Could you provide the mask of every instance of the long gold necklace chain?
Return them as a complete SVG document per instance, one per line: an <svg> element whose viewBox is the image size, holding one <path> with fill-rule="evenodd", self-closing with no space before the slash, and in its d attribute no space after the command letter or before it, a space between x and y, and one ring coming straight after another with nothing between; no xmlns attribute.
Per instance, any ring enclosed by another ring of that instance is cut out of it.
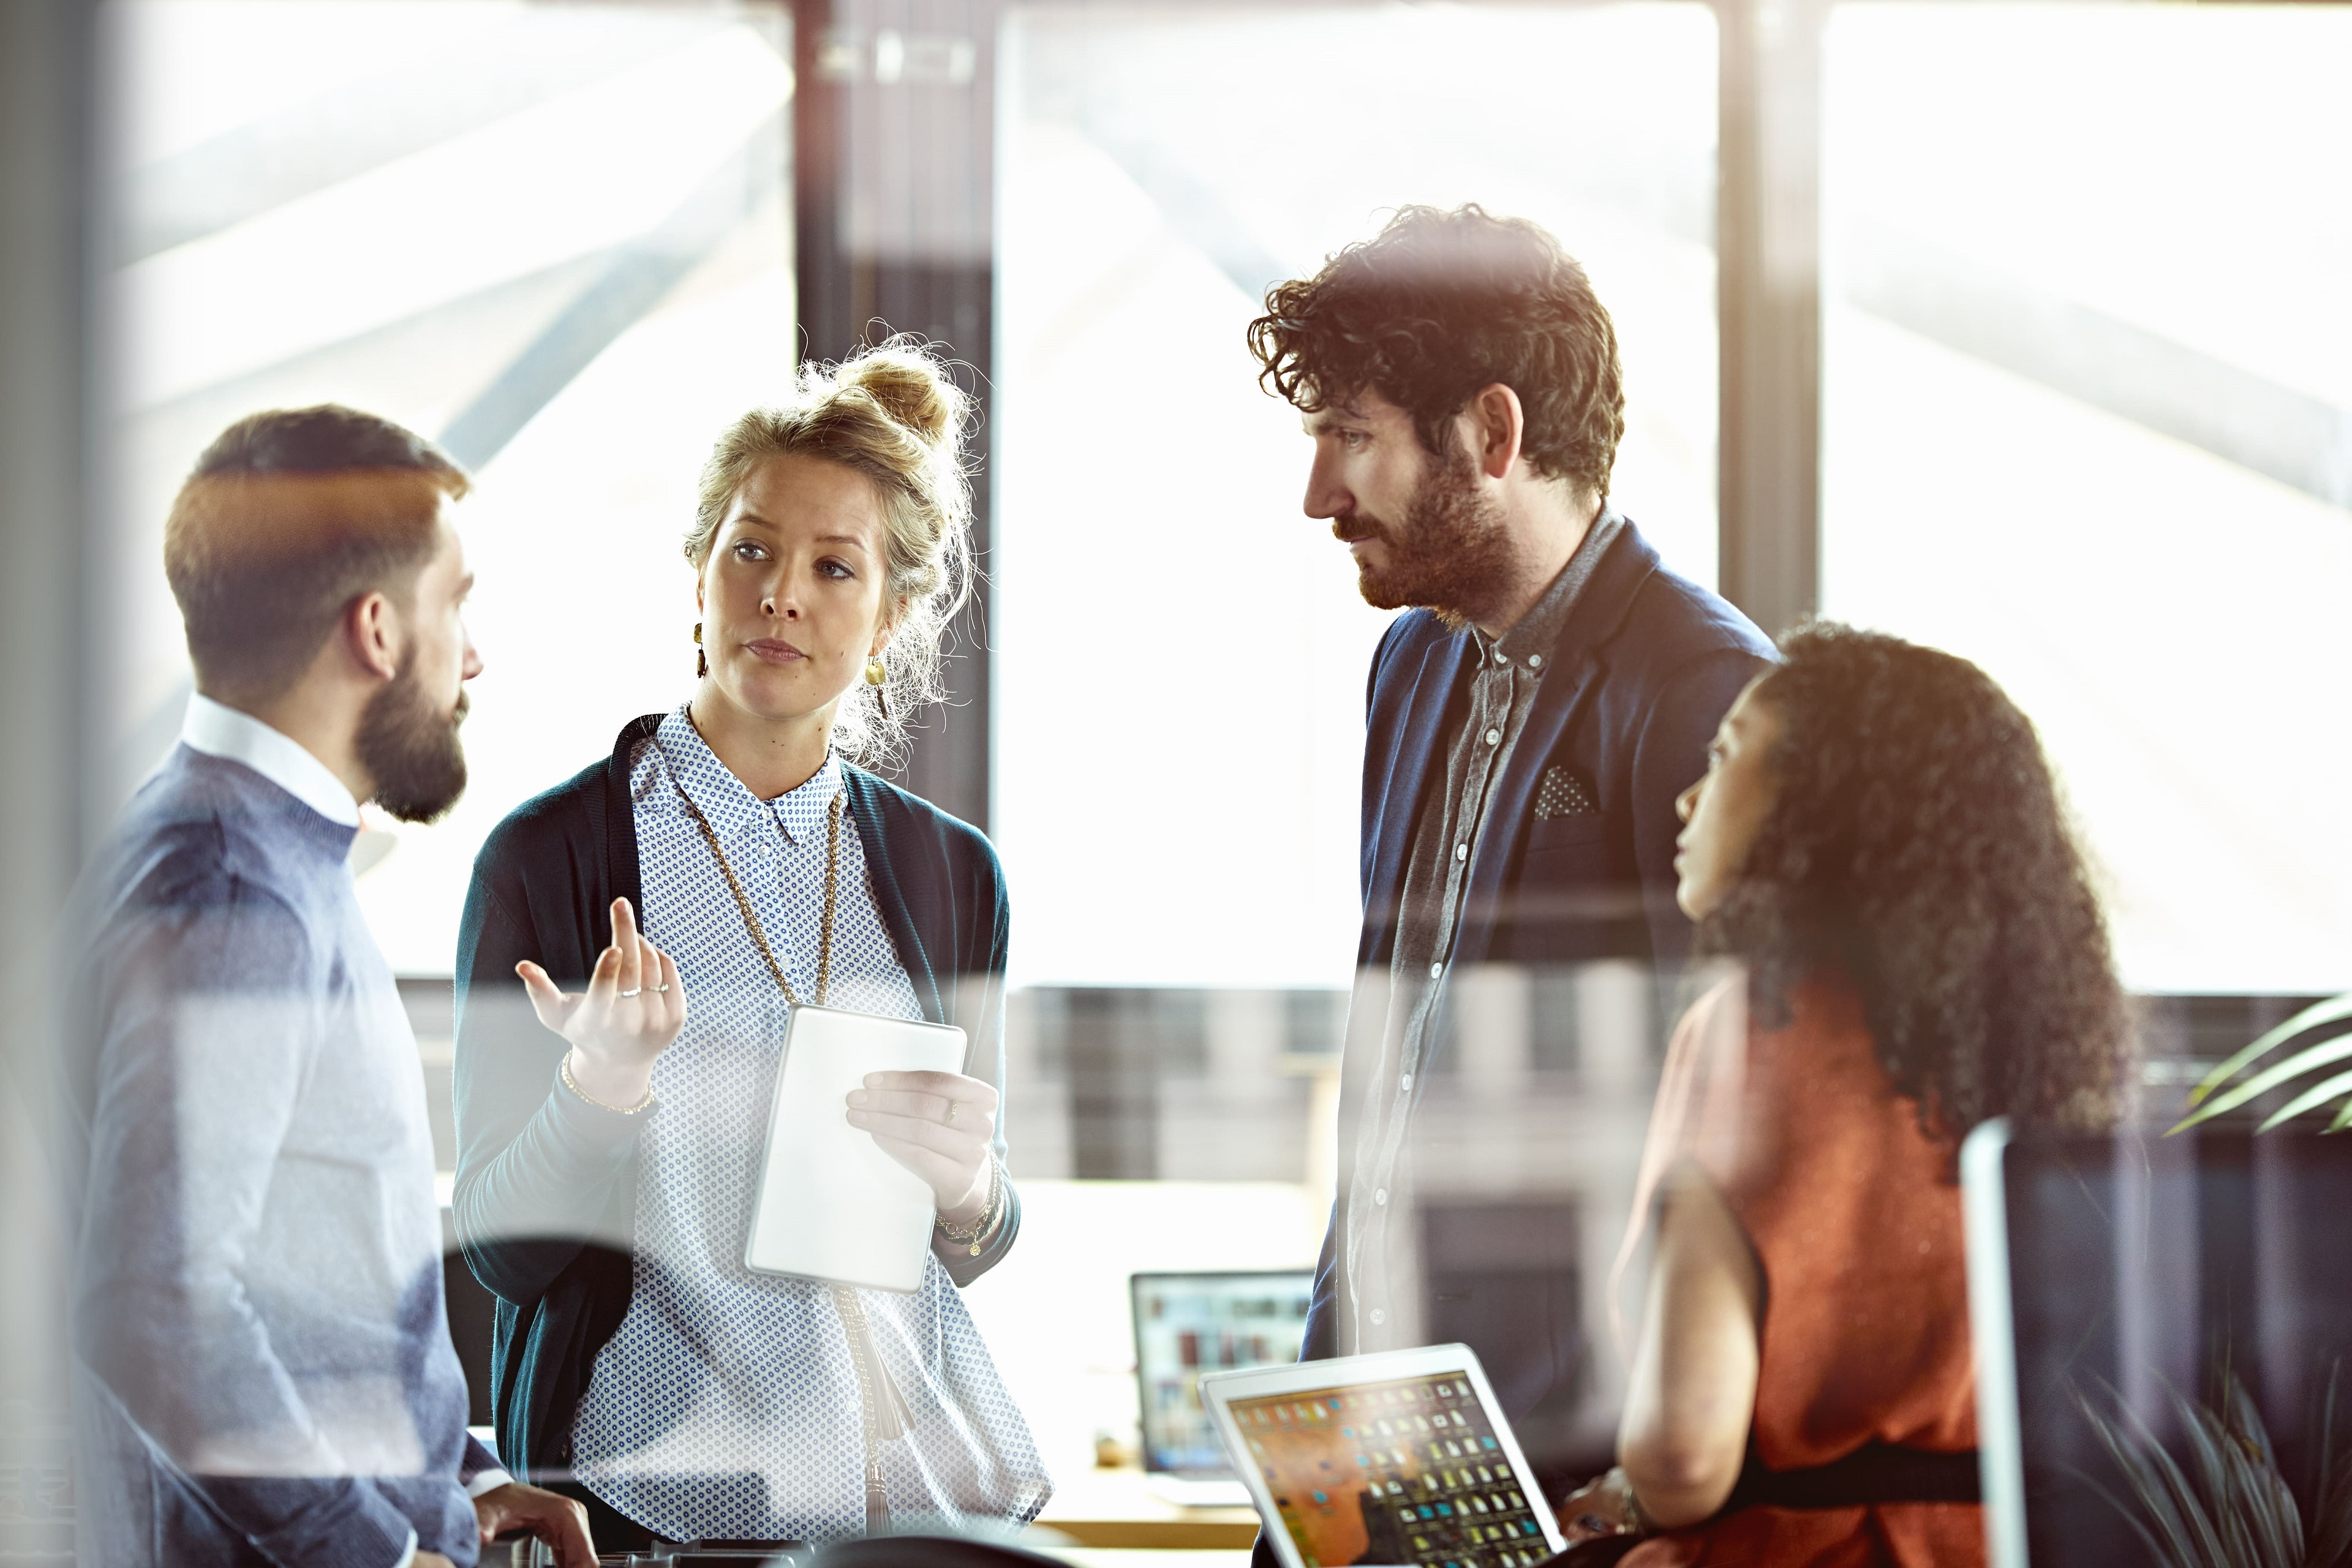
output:
<svg viewBox="0 0 2352 1568"><path fill-rule="evenodd" d="M895 1418L885 1421L884 1400L896 1397L895 1389L885 1389L888 1375L887 1367L868 1366L867 1351L872 1345L868 1321L856 1289L837 1285L831 1288L837 1311L842 1320L853 1370L860 1390L866 1454L865 1479L868 1530L887 1527L891 1517L888 1489L880 1461L880 1442L887 1436L905 1436Z"/></svg>
<svg viewBox="0 0 2352 1568"><path fill-rule="evenodd" d="M705 838L737 903L749 931L789 1005L800 1006L799 998L765 935L761 924L709 821L689 795L673 780L680 799ZM824 1006L828 997L837 902L840 839L845 803L844 793L837 789L829 809L829 841L814 1005Z"/></svg>
<svg viewBox="0 0 2352 1568"><path fill-rule="evenodd" d="M881 1403L886 1392L877 1387L877 1376L887 1379L887 1368L868 1366L866 1351L870 1340L862 1304L853 1289L835 1286L832 1294L843 1321L854 1375L860 1391L864 1431L866 1501L868 1531L887 1528L892 1514L877 1447L883 1426ZM673 778L679 797L706 840L738 905L748 930L789 1005L798 1006L798 998L709 821ZM837 791L830 805L828 854L815 1002L822 1006L827 998L837 902L840 837L845 805L844 793Z"/></svg>

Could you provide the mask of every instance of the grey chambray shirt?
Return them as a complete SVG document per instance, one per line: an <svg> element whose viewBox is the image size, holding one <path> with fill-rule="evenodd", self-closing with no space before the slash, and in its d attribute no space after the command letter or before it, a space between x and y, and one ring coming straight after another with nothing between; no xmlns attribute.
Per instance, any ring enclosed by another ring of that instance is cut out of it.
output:
<svg viewBox="0 0 2352 1568"><path fill-rule="evenodd" d="M1471 867L1487 836L1491 784L1506 769L1571 610L1600 559L1624 526L1622 517L1605 508L1558 577L1528 613L1497 640L1470 626L1475 656L1467 718L1447 750L1441 795L1426 803L1415 829L1400 896L1394 952L1388 970L1368 969L1358 976L1350 1010L1347 1100L1357 1128L1340 1255L1353 1321L1340 1325L1355 1336L1342 1353L1397 1348L1417 1342L1416 1240L1409 1218L1415 1209L1408 1141ZM1369 1047L1378 1027L1376 1055Z"/></svg>

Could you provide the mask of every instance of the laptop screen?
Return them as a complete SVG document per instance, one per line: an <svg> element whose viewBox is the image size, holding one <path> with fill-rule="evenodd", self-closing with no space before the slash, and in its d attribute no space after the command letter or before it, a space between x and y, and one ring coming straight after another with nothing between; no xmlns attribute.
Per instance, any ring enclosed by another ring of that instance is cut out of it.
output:
<svg viewBox="0 0 2352 1568"><path fill-rule="evenodd" d="M1527 1568L1551 1554L1527 1493L1468 1379L1456 1372L1282 1395L1230 1400L1229 1410L1263 1471L1283 1523L1307 1564L1424 1564L1431 1568Z"/></svg>
<svg viewBox="0 0 2352 1568"><path fill-rule="evenodd" d="M1298 1359L1312 1289L1310 1269L1274 1271L1133 1275L1131 1284L1145 1469L1205 1477L1230 1476L1226 1456L1198 1397L1198 1379L1202 1373L1291 1363Z"/></svg>

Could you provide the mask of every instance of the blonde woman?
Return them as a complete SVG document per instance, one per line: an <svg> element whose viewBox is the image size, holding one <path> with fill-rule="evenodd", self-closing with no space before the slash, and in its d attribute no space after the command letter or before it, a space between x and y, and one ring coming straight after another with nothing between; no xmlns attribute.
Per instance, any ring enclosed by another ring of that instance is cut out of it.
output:
<svg viewBox="0 0 2352 1568"><path fill-rule="evenodd" d="M689 701L626 725L611 755L520 808L491 835L477 863L458 951L457 1226L473 1272L496 1295L495 1415L501 1457L582 1498L605 1552L667 1541L793 1542L1034 1516L1049 1483L957 1291L1005 1257L1020 1226L998 1123L1007 903L998 861L983 835L855 764L887 752L910 709L938 694L939 640L971 578L968 490L958 447L966 403L926 351L901 341L802 375L793 405L747 414L724 434L707 467L686 555L698 573L699 670ZM750 1273L740 1259L782 1022L801 1002L961 1026L971 1040L965 1073L875 1074L845 1110L937 1194L933 1259L913 1297Z"/></svg>

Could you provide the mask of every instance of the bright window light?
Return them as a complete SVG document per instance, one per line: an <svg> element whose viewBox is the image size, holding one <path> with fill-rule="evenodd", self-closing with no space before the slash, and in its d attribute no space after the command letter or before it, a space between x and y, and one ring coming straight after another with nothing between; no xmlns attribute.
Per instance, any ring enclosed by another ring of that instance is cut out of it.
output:
<svg viewBox="0 0 2352 1568"><path fill-rule="evenodd" d="M2147 992L2322 993L2352 984L2352 825L2340 805L2352 768L2352 645L2343 635L2352 581L2352 205L2343 201L2343 149L2352 145L2352 16L2335 7L1894 5L1843 8L1829 29L1825 138L1823 602L1828 614L1953 649L1987 668L2040 725L2099 865L2126 982Z"/></svg>
<svg viewBox="0 0 2352 1568"><path fill-rule="evenodd" d="M1307 273L1404 203L1477 203L1545 224L1586 265L1622 335L1630 406L1612 496L1686 575L1715 579L1716 322L1713 238L1716 37L1706 6L1660 4L1610 6L1394 6L1188 13L1042 7L1016 10L1004 33L1000 89L996 485L996 826L1021 922L1013 957L1017 984L1345 985L1360 919L1356 860L1365 671L1387 616L1361 604L1345 551L1299 510L1309 451L1296 413L1258 388L1242 335L1270 281Z"/></svg>
<svg viewBox="0 0 2352 1568"><path fill-rule="evenodd" d="M178 616L161 574L161 527L173 493L204 446L232 420L262 409L337 400L444 439L478 477L459 517L478 583L467 618L487 663L464 733L473 782L455 813L430 828L371 817L354 858L362 903L395 972L447 974L474 855L488 830L521 801L604 758L627 719L676 705L692 689L692 573L680 553L702 461L727 422L791 392L795 342L788 204L790 49L779 8L136 0L108 14L118 115L121 265L113 287L119 453L116 569L130 634L116 669L115 794L124 795L172 744L190 680Z"/></svg>

